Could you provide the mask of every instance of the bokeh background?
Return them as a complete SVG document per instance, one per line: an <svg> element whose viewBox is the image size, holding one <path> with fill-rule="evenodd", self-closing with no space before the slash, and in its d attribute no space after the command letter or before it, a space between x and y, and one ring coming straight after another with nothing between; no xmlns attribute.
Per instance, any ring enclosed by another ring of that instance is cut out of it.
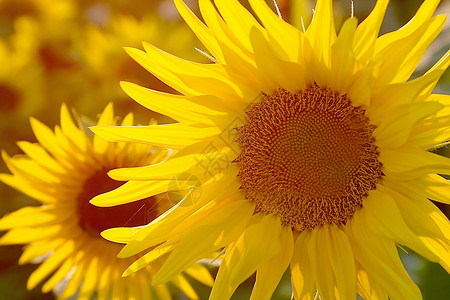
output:
<svg viewBox="0 0 450 300"><path fill-rule="evenodd" d="M152 76L126 55L123 47L141 47L141 41L147 41L175 55L199 62L208 62L207 58L194 49L204 49L179 16L171 0L0 0L0 148L11 154L21 153L15 142L20 140L35 141L28 120L32 116L52 127L59 123L59 109L62 103L66 103L80 114L86 124L91 124L107 103L114 102L117 114L123 116L130 111L134 112L139 123L147 123L152 117L163 123L171 120L141 107L126 96L119 86L120 80L129 81L164 91L174 91ZM42 294L39 286L31 291L26 291L26 280L37 265L16 265L22 250L22 246L0 246L0 299L22 300L29 299L56 299L52 293ZM450 277L439 265L431 263L412 253L399 250L403 260L414 281L420 286L425 300L450 300ZM398 29L410 19L422 2L421 0L391 0L381 31L383 33ZM310 22L315 0L277 0L284 19L299 27ZM450 24L448 20L443 31L431 46L413 76L423 75L450 47ZM0 217L23 206L39 204L0 182ZM337 28L351 13L351 0L334 0L334 8ZM367 16L375 4L375 0L354 0L354 13L360 21ZM288 272L274 294L273 299L290 299L291 292ZM251 277L236 292L232 299L248 299L255 277ZM450 73L448 70L441 79L434 93L450 94ZM450 14L450 0L443 0L438 8L437 14ZM209 289L194 282L201 299L207 299ZM450 156L449 147L436 150L441 155ZM185 0L192 9L196 10L196 0ZM0 172L8 172L4 162L0 160ZM449 216L450 210L447 206L439 206ZM187 299L182 295L175 295L180 299ZM272 7L274 1L266 0ZM216 273L215 268L211 266L211 272Z"/></svg>

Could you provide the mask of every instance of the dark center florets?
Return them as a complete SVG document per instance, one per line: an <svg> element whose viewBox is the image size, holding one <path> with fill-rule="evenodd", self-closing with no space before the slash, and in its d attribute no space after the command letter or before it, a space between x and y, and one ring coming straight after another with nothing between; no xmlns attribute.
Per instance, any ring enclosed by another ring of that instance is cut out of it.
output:
<svg viewBox="0 0 450 300"><path fill-rule="evenodd" d="M314 85L294 95L286 90L280 90L273 95L263 94L263 100L255 104L248 109L248 123L240 128L238 141L242 151L236 161L240 166L239 176L246 198L256 205L255 212L263 212L280 216L283 224L299 231L326 224L344 224L363 204L363 200L381 179L382 173L375 140L372 134L375 127L369 121L362 107L354 107L346 95L339 96L330 90Z"/></svg>

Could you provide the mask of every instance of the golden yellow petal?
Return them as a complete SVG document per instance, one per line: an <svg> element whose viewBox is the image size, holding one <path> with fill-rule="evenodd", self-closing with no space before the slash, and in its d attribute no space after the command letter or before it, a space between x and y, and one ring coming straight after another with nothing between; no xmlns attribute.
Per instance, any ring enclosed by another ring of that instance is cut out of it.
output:
<svg viewBox="0 0 450 300"><path fill-rule="evenodd" d="M109 192L98 195L90 201L93 205L103 207L108 207L128 203L146 198L152 196L159 194L166 191L170 181L163 181L131 181L127 182L118 188Z"/></svg>
<svg viewBox="0 0 450 300"><path fill-rule="evenodd" d="M157 295L157 299L166 300L171 300L173 299L169 290L168 291L168 287L165 285L158 285L154 287L155 290Z"/></svg>
<svg viewBox="0 0 450 300"><path fill-rule="evenodd" d="M153 249L149 252L145 254L141 257L135 261L126 269L122 275L123 277L128 276L144 268L150 264L168 253L169 253L174 249L174 245L172 244L163 244ZM119 258L122 257L119 253Z"/></svg>
<svg viewBox="0 0 450 300"><path fill-rule="evenodd" d="M228 279L233 286L237 286L241 283L257 270L262 264L282 251L280 237L282 231L281 222L277 216L267 215L255 224L249 226L236 242L237 253L239 255L235 263L230 262L231 271Z"/></svg>
<svg viewBox="0 0 450 300"><path fill-rule="evenodd" d="M222 206L220 210L213 213L209 213L203 220L202 224L208 224L204 225L199 224L184 235L177 246L168 258L162 267L155 276L153 281L156 285L161 284L169 280L176 274L185 269L200 259L235 240L244 230L255 208L246 201L238 201ZM223 226L226 222L227 226Z"/></svg>
<svg viewBox="0 0 450 300"><path fill-rule="evenodd" d="M250 0L249 2L256 14L263 24L269 36L271 43L272 48L278 52L282 59L296 62L300 57L303 34L296 28L283 20L272 11L265 1L261 0Z"/></svg>
<svg viewBox="0 0 450 300"><path fill-rule="evenodd" d="M357 290L356 287L356 271L353 252L349 241L345 233L335 225L333 225L328 227L329 231L325 237L324 235L325 244L322 244L322 248L328 252L330 259L338 292L341 299L355 299Z"/></svg>
<svg viewBox="0 0 450 300"><path fill-rule="evenodd" d="M108 126L115 125L114 116L114 111L112 103L109 103L105 108L101 114L99 119L97 123L98 126ZM94 137L93 143L94 151L97 153L105 153L110 145L110 143L106 140L96 135Z"/></svg>
<svg viewBox="0 0 450 300"><path fill-rule="evenodd" d="M354 38L357 25L357 18L351 18L346 20L341 29L337 39L331 48L330 59L331 74L330 77L330 87L335 93L346 94L349 90L353 80L353 76L355 72L355 59L352 46L354 42Z"/></svg>
<svg viewBox="0 0 450 300"><path fill-rule="evenodd" d="M165 93L145 88L132 83L125 82L121 82L122 89L132 98L140 104L149 109L161 113L187 125L203 123L210 125L215 125L212 121L216 117L224 114L224 112L214 110L206 106L200 105L190 100L183 96Z"/></svg>
<svg viewBox="0 0 450 300"><path fill-rule="evenodd" d="M379 146L386 147L391 147L393 148L402 146L406 143L414 127L418 122L439 111L443 106L436 102L426 102L424 103L416 103L408 105L401 105L396 108L395 111L387 115L379 126L374 130L373 134Z"/></svg>
<svg viewBox="0 0 450 300"><path fill-rule="evenodd" d="M313 18L305 33L313 48L319 63L323 63L325 66L329 66L330 62L330 53L331 45L335 42L336 38L336 34L334 22L333 9L331 0L324 0L322 1L318 1L317 0Z"/></svg>
<svg viewBox="0 0 450 300"><path fill-rule="evenodd" d="M179 274L178 273L171 281L172 285L173 284L190 299L199 299L197 294L193 287L191 285L183 275Z"/></svg>
<svg viewBox="0 0 450 300"><path fill-rule="evenodd" d="M186 274L200 282L205 285L210 287L214 284L214 280L212 276L207 267L199 263L197 263L186 269L185 272Z"/></svg>
<svg viewBox="0 0 450 300"><path fill-rule="evenodd" d="M35 259L43 256L51 252L65 242L65 239L61 238L53 238L49 239L44 239L32 242L24 247L24 250L19 260L19 264L31 263Z"/></svg>
<svg viewBox="0 0 450 300"><path fill-rule="evenodd" d="M386 45L391 43L396 40L399 40L409 35L416 30L432 17L437 7L441 0L425 0L420 7L413 18L404 26L398 30L386 34L380 37L377 41L377 49L379 49Z"/></svg>
<svg viewBox="0 0 450 300"><path fill-rule="evenodd" d="M329 249L326 248L328 237L329 233L328 225L323 227L319 227L312 229L311 239L307 246L307 255L309 256L311 269L315 284L318 291L319 295L325 299L335 299L335 289L336 283L331 265L331 258L328 253Z"/></svg>
<svg viewBox="0 0 450 300"><path fill-rule="evenodd" d="M18 210L6 215L0 219L0 230L6 230L12 228L34 226L51 225L57 223L61 223L69 217L73 216L73 213L69 212L65 209L60 209L50 206L41 206L39 207L24 207Z"/></svg>
<svg viewBox="0 0 450 300"><path fill-rule="evenodd" d="M75 252L80 245L78 245L73 241L68 241L62 245L58 248L47 258L45 260L30 276L27 282L27 288L30 290L34 288L38 284L54 271L70 256Z"/></svg>
<svg viewBox="0 0 450 300"><path fill-rule="evenodd" d="M194 14L185 3L181 0L176 0L174 1L178 11L185 21L189 26L202 43L211 53L215 59L219 62L223 63L224 61L223 55L217 42L215 38L209 28L204 25Z"/></svg>
<svg viewBox="0 0 450 300"><path fill-rule="evenodd" d="M361 213L356 212L353 218L345 228L348 237L352 246L352 249L356 259L368 273L374 278L385 288L388 295L394 299L421 299L421 295L420 291L416 285L411 279L405 269L399 257L395 242L377 235L370 230L367 225L367 221Z"/></svg>
<svg viewBox="0 0 450 300"><path fill-rule="evenodd" d="M185 84L196 91L196 94L214 95L222 98L239 99L244 98L248 93L248 87L239 83L239 81L231 81L225 69L221 64L206 64L191 62L169 54L148 43L143 42L144 48L147 53L147 61L151 60L152 64L163 67L168 70L178 78ZM150 63L148 61L147 66L150 67Z"/></svg>
<svg viewBox="0 0 450 300"><path fill-rule="evenodd" d="M270 95L274 93L281 87L295 93L306 87L304 79L304 68L301 64L294 62L282 61L275 52L270 42L258 31L252 31L250 34L250 40L253 45L256 65L260 73L267 85L265 91L270 91Z"/></svg>
<svg viewBox="0 0 450 300"><path fill-rule="evenodd" d="M80 290L78 296L78 300L90 300L95 290L96 290L99 277L98 275L101 271L99 264L99 258L100 254L99 252L104 249L93 249L93 251L100 251L96 253L95 252L91 252L92 258L90 261L84 274L84 279Z"/></svg>
<svg viewBox="0 0 450 300"><path fill-rule="evenodd" d="M280 236L279 237L281 249L279 253L262 264L257 270L255 284L253 288L250 300L270 300L283 275L291 261L294 248L294 241L292 231L290 228L283 228Z"/></svg>
<svg viewBox="0 0 450 300"><path fill-rule="evenodd" d="M357 263L357 275L358 293L365 299L378 299L389 300L388 296L384 289L380 285L373 276L367 273L361 265Z"/></svg>
<svg viewBox="0 0 450 300"><path fill-rule="evenodd" d="M311 241L312 235L310 230L306 230L301 232L297 239L295 243L292 261L290 266L291 274L291 281L293 292L294 298L300 300L307 300L314 299L316 292L314 281L314 276L310 258L309 257L307 248Z"/></svg>
<svg viewBox="0 0 450 300"><path fill-rule="evenodd" d="M437 16L427 21L409 35L401 39L394 40L390 43L381 46L379 40L383 41L382 37L378 40L376 45L375 56L379 56L383 58L383 63L379 71L375 85L375 88L382 87L390 83L406 82L409 78L416 68L426 50L431 43L437 36L442 29L445 22L445 16Z"/></svg>
<svg viewBox="0 0 450 300"><path fill-rule="evenodd" d="M235 0L222 1L214 0L214 3L230 30L242 44L247 50L252 51L252 47L249 38L253 30L256 30L267 37L267 35L265 31L259 24L248 10L242 6L242 5L239 1Z"/></svg>
<svg viewBox="0 0 450 300"><path fill-rule="evenodd" d="M54 287L59 283L64 280L64 279L74 267L74 264L73 257L68 257L56 271L52 275L45 283L42 287L42 291L43 293L47 293L51 292Z"/></svg>
<svg viewBox="0 0 450 300"><path fill-rule="evenodd" d="M418 150L411 147L404 147L396 149L384 149L380 154L379 161L383 163L384 171L385 174L393 179L404 180L408 180L435 173L446 174L450 174L450 159L436 154L421 150Z"/></svg>
<svg viewBox="0 0 450 300"><path fill-rule="evenodd" d="M376 40L382 23L389 0L380 0L375 2L376 3L374 8L367 18L364 19L358 27L356 31L354 51L358 60L364 64L373 54Z"/></svg>
<svg viewBox="0 0 450 300"><path fill-rule="evenodd" d="M217 135L220 133L219 129L215 127L205 127L199 128L185 125L181 123L176 123L172 124L137 126L97 126L91 127L92 131L110 141L119 142L127 142L148 143L159 147L175 149L179 149L192 144L198 141Z"/></svg>

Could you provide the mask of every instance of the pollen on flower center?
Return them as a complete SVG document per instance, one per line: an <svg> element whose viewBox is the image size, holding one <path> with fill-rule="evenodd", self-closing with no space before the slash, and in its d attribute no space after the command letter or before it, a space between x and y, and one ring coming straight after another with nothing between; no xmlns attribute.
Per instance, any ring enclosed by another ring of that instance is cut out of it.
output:
<svg viewBox="0 0 450 300"><path fill-rule="evenodd" d="M111 179L107 174L108 170L103 169L96 172L86 180L77 200L77 205L79 216L79 224L81 228L89 234L99 237L101 232L107 229L117 227L129 227L145 225L150 222L158 216L158 209L156 201L154 197L150 197L142 200L116 206L112 207L97 207L88 202L94 197L100 194L111 191L124 183Z"/></svg>
<svg viewBox="0 0 450 300"><path fill-rule="evenodd" d="M344 224L363 204L363 199L370 190L374 189L382 175L381 164L378 160L378 152L372 133L375 128L364 114L364 108L352 106L346 95L339 96L329 89L320 88L316 84L296 94L281 89L273 95L262 94L263 100L255 104L247 111L248 123L239 128L239 137L237 141L240 145L242 152L236 160L240 165L239 177L244 191L245 197L256 205L255 212L263 212L280 216L283 224L299 231L326 224Z"/></svg>

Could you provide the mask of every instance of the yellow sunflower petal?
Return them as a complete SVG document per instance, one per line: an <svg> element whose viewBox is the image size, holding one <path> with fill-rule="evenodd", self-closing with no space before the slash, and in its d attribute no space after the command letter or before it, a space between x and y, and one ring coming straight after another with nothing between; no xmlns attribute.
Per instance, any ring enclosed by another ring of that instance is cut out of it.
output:
<svg viewBox="0 0 450 300"><path fill-rule="evenodd" d="M311 241L311 231L308 230L301 232L295 243L292 261L290 266L291 274L291 282L295 299L301 300L305 300L314 299L316 292L313 276L311 276L313 272L310 259L307 252L307 248Z"/></svg>
<svg viewBox="0 0 450 300"><path fill-rule="evenodd" d="M60 114L61 128L64 134L71 137L72 139L77 141L77 145L82 149L86 150L89 144L89 141L85 133L75 124L69 111L66 105L64 103L61 107Z"/></svg>
<svg viewBox="0 0 450 300"><path fill-rule="evenodd" d="M450 223L438 208L426 199L416 199L412 201L406 197L387 188L385 192L395 198L396 206L393 211L398 215L399 220L404 220L407 225L406 229L401 230L401 233L394 232L393 234L398 241L431 261L440 263L446 270L450 270L450 244L448 241L450 237ZM386 226L393 225L385 221ZM408 214L403 213L407 208ZM405 224L400 227L406 228Z"/></svg>
<svg viewBox="0 0 450 300"><path fill-rule="evenodd" d="M106 300L110 299L110 298L111 287L113 283L117 279L113 277L114 272L113 271L113 266L107 263L105 263L101 272L99 275L99 279L98 290L97 294L98 300ZM142 278L139 275L138 278ZM109 258L111 257L106 256ZM104 260L107 261L109 260Z"/></svg>
<svg viewBox="0 0 450 300"><path fill-rule="evenodd" d="M99 126L109 125L110 126L115 124L114 119L114 111L112 103L109 103L105 108L101 114L97 124ZM98 136L94 136L93 145L95 151L99 153L105 153L109 145L108 141Z"/></svg>
<svg viewBox="0 0 450 300"><path fill-rule="evenodd" d="M147 300L152 300L151 288L150 290L149 287L149 282L151 282L147 275L147 274L144 276L136 276L136 280L137 279L140 286L141 294L140 298L138 299Z"/></svg>
<svg viewBox="0 0 450 300"><path fill-rule="evenodd" d="M57 174L64 174L65 170L54 158L50 156L46 150L43 147L36 143L32 143L24 141L20 141L22 142L18 142L18 145L24 152L27 155L32 159L40 164L40 165L48 170Z"/></svg>
<svg viewBox="0 0 450 300"><path fill-rule="evenodd" d="M425 0L420 7L413 18L404 26L398 30L389 33L382 36L377 39L377 48L381 48L386 45L391 43L396 40L399 40L409 35L416 30L431 18L441 0Z"/></svg>
<svg viewBox="0 0 450 300"><path fill-rule="evenodd" d="M45 239L33 242L33 243L26 246L19 260L19 264L31 263L35 259L43 256L50 253L55 249L65 242L65 240L61 238L57 238L55 239Z"/></svg>
<svg viewBox="0 0 450 300"><path fill-rule="evenodd" d="M195 90L191 88L187 85L175 75L166 69L151 61L146 53L140 50L132 48L125 48L128 54L137 62L157 77L162 81L169 85L181 93L185 95L194 95L199 94Z"/></svg>
<svg viewBox="0 0 450 300"><path fill-rule="evenodd" d="M337 288L341 299L353 299L356 295L356 271L353 252L349 241L345 233L336 226L329 226L328 236L324 238L326 243L321 246L328 250Z"/></svg>
<svg viewBox="0 0 450 300"><path fill-rule="evenodd" d="M333 13L332 2L331 0L324 0L322 1L317 1L315 10L314 11L314 15L312 20L306 31L305 35L311 43L319 63L329 66L330 60L330 53L331 45L336 41L336 36Z"/></svg>
<svg viewBox="0 0 450 300"><path fill-rule="evenodd" d="M180 271L185 269L206 255L210 253L212 249L217 249L227 244L238 236L246 226L253 211L253 207L245 201L240 201L231 203L225 206L218 212L209 214L204 220L208 219L211 225L213 221L216 225L198 226L190 230L180 241L163 266L155 276L153 282L157 285L167 281ZM188 254L183 250L186 245L191 250ZM224 227L220 226L226 219L228 226Z"/></svg>
<svg viewBox="0 0 450 300"><path fill-rule="evenodd" d="M121 87L129 96L142 105L147 108L168 116L176 120L189 125L201 123L212 125L211 119L215 116L223 114L222 112L218 112L207 107L198 104L182 96L164 93L145 88L128 82L121 82Z"/></svg>
<svg viewBox="0 0 450 300"><path fill-rule="evenodd" d="M281 251L276 255L265 262L257 269L256 277L256 281L251 294L250 300L267 300L271 299L272 295L279 283L281 278L292 260L292 256L294 248L294 241L292 231L288 228L283 228L279 238L280 240Z"/></svg>
<svg viewBox="0 0 450 300"><path fill-rule="evenodd" d="M317 228L313 228L311 236L311 240L307 247L307 251L309 258L311 261L311 267L312 273L316 287L320 296L326 299L335 299L334 294L336 283L331 266L331 258L328 253L329 249L323 246L328 244L329 234L328 226Z"/></svg>
<svg viewBox="0 0 450 300"><path fill-rule="evenodd" d="M51 292L54 287L59 283L64 280L64 279L70 272L74 267L74 262L72 257L68 257L63 263L53 274L45 283L42 287L42 291L43 293L47 293Z"/></svg>
<svg viewBox="0 0 450 300"><path fill-rule="evenodd" d="M155 290L157 295L157 299L166 300L172 300L172 297L169 290L168 290L167 286L163 285L159 285L154 287Z"/></svg>
<svg viewBox="0 0 450 300"><path fill-rule="evenodd" d="M386 236L404 245L430 260L435 262L439 260L437 256L428 249L420 240L417 236L408 226L404 221L399 209L392 198L386 193L379 192L376 190L371 192L365 204L369 208L365 211L365 215L368 220L368 223L371 230L381 235ZM447 262L446 267L449 268L450 254L440 257ZM382 217L376 212L385 211ZM374 194L378 195L373 200Z"/></svg>
<svg viewBox="0 0 450 300"><path fill-rule="evenodd" d="M265 216L256 224L249 226L237 241L235 246L238 249L237 253L240 253L240 257L233 266L233 269L228 279L232 285L238 285L246 279L257 270L260 265L277 254L281 251L281 244L279 240L282 229L280 221L277 217L271 216Z"/></svg>
<svg viewBox="0 0 450 300"><path fill-rule="evenodd" d="M396 183L394 186L398 184L399 188L403 189L421 196L427 198L450 205L450 200L448 197L448 192L450 188L450 181L440 176L441 175L432 174L423 178L419 178L414 180Z"/></svg>
<svg viewBox="0 0 450 300"><path fill-rule="evenodd" d="M305 82L301 80L304 70L300 64L284 61L280 59L264 36L258 31L255 30L250 32L250 40L253 45L256 65L263 75L267 73L265 81L271 85L266 87L265 90L272 90L272 93L276 91L280 87L281 87L293 92L297 92L306 86Z"/></svg>
<svg viewBox="0 0 450 300"><path fill-rule="evenodd" d="M109 192L98 195L92 199L91 199L90 203L97 206L104 207L119 205L136 201L152 196L159 194L165 191L169 185L169 181L129 181L124 184L118 188Z"/></svg>
<svg viewBox="0 0 450 300"><path fill-rule="evenodd" d="M396 108L395 113L391 113L388 117L386 117L382 124L374 130L373 134L380 146L389 147L400 147L406 143L415 125L421 120L439 111L443 106L436 102L426 102L424 103L416 103L409 105L400 106Z"/></svg>
<svg viewBox="0 0 450 300"><path fill-rule="evenodd" d="M199 299L197 294L194 289L184 276L180 274L174 277L174 278L171 282L182 292L190 299Z"/></svg>
<svg viewBox="0 0 450 300"><path fill-rule="evenodd" d="M115 281L112 287L111 299L126 299L126 280L120 280L120 279ZM118 272L118 270L114 270L117 272Z"/></svg>
<svg viewBox="0 0 450 300"><path fill-rule="evenodd" d="M287 59L291 61L298 61L302 41L301 40L301 32L293 26L285 22L272 11L265 1L259 0L250 0L249 2L255 12L265 27L269 36L270 40L274 42L277 46L274 47L274 50L280 50L277 48L281 47L280 55L285 54Z"/></svg>
<svg viewBox="0 0 450 300"><path fill-rule="evenodd" d="M0 238L0 245L24 244L37 240L57 236L60 231L63 230L63 226L60 224L55 225L42 227L26 228L13 228L10 230Z"/></svg>
<svg viewBox="0 0 450 300"><path fill-rule="evenodd" d="M198 128L184 125L180 123L175 124L158 125L136 126L118 126L114 127L110 126L99 126L91 127L91 130L95 133L111 141L115 141L149 143L156 146L177 149L190 145L201 139L217 135L221 132L216 127L210 127Z"/></svg>
<svg viewBox="0 0 450 300"><path fill-rule="evenodd" d="M376 2L376 3L374 8L367 18L363 20L356 30L354 51L358 59L362 62L366 62L373 53L375 45L376 40L380 29L389 0L380 0Z"/></svg>
<svg viewBox="0 0 450 300"><path fill-rule="evenodd" d="M379 76L375 85L377 87L381 87L389 83L402 82L406 81L411 75L428 47L437 36L442 29L445 22L445 16L439 16L427 21L416 30L409 35L401 39L397 39L388 44L382 46L381 50L378 42L376 48L375 55L382 57L384 61L379 71L384 76ZM383 39L379 38L377 42Z"/></svg>
<svg viewBox="0 0 450 300"><path fill-rule="evenodd" d="M72 241L68 241L58 248L32 273L27 282L27 288L32 289L46 277L49 275L64 262L64 260L68 258L73 252L77 250L77 245Z"/></svg>
<svg viewBox="0 0 450 300"><path fill-rule="evenodd" d="M214 2L219 11L221 15L224 19L230 29L236 36L238 40L242 43L244 47L251 51L252 47L249 38L251 31L256 30L262 34L266 34L264 30L249 12L237 0L221 1L214 0Z"/></svg>
<svg viewBox="0 0 450 300"><path fill-rule="evenodd" d="M143 42L144 48L147 53L147 57L151 57L153 64L158 64L158 61L164 62L164 67L169 69L174 75L191 88L197 91L198 94L213 94L222 98L239 99L245 95L248 88L243 85L239 85L235 82L231 82L226 75L226 72L222 65L214 64L203 64L187 61L171 55L161 50L150 44ZM149 62L146 66L150 67Z"/></svg>
<svg viewBox="0 0 450 300"><path fill-rule="evenodd" d="M371 232L367 227L367 222L362 215L357 212L351 221L351 225L346 227L346 231L356 258L366 271L378 280L382 286L389 291L389 296L393 298L404 299L421 299L421 294L418 288L408 275L401 262L394 242L381 237Z"/></svg>
<svg viewBox="0 0 450 300"><path fill-rule="evenodd" d="M224 61L223 55L219 47L215 38L208 27L207 27L196 17L185 3L181 0L174 0L175 4L180 14L195 34L211 53L214 57L216 59L220 62Z"/></svg>
<svg viewBox="0 0 450 300"><path fill-rule="evenodd" d="M392 176L392 178L399 179L403 178L405 180L417 178L420 176L426 175L432 173L450 174L450 159L436 154L421 150L417 150L409 147L407 148L403 147L398 149L392 150L385 149L380 154L379 160L383 163L385 172L388 176Z"/></svg>
<svg viewBox="0 0 450 300"><path fill-rule="evenodd" d="M357 263L357 275L358 293L365 299L380 299L387 300L389 299L386 292L384 290L375 279L371 276Z"/></svg>
<svg viewBox="0 0 450 300"><path fill-rule="evenodd" d="M207 286L211 286L214 284L214 280L209 271L207 267L201 264L195 264L185 270L185 273L191 277L202 283Z"/></svg>
<svg viewBox="0 0 450 300"><path fill-rule="evenodd" d="M174 245L172 244L162 244L144 255L135 261L126 269L122 275L123 276L128 276L142 269L147 266L151 263L160 258L160 257L169 253L174 249ZM121 257L120 253L118 257Z"/></svg>
<svg viewBox="0 0 450 300"><path fill-rule="evenodd" d="M337 39L331 48L330 61L331 72L330 87L336 92L344 94L349 90L355 71L355 60L352 46L354 42L355 31L357 26L357 22L356 18L351 18L346 20L341 29Z"/></svg>
<svg viewBox="0 0 450 300"><path fill-rule="evenodd" d="M57 209L53 207L49 206L42 206L40 207L25 207L18 210L5 216L0 219L0 230L4 230L12 228L24 227L31 226L41 226L46 224L50 225L55 223L62 222L71 215L67 210L61 209Z"/></svg>
<svg viewBox="0 0 450 300"><path fill-rule="evenodd" d="M99 274L101 270L99 264L99 256L93 256L88 265L85 273L84 274L84 280L78 295L78 299L81 300L87 300L91 299L92 296L97 287L98 281L99 276L97 275Z"/></svg>
<svg viewBox="0 0 450 300"><path fill-rule="evenodd" d="M210 184L203 187L200 197L197 199L189 199L183 200L175 205L165 213L133 235L133 239L138 241L149 240L159 240L165 237L170 237L169 233L174 232L179 233L176 229L184 230L184 226L191 226L199 222L205 215L205 209L208 213L208 209L213 207L220 210L220 204L226 204L230 202L242 200L242 195L239 190L239 183L233 180L239 170L236 166L225 172L223 179ZM227 192L220 195L215 195L215 191L219 188L225 189ZM211 197L212 201L209 206L204 206ZM195 214L192 214L200 208L205 208ZM180 225L180 220L183 220L183 224Z"/></svg>

